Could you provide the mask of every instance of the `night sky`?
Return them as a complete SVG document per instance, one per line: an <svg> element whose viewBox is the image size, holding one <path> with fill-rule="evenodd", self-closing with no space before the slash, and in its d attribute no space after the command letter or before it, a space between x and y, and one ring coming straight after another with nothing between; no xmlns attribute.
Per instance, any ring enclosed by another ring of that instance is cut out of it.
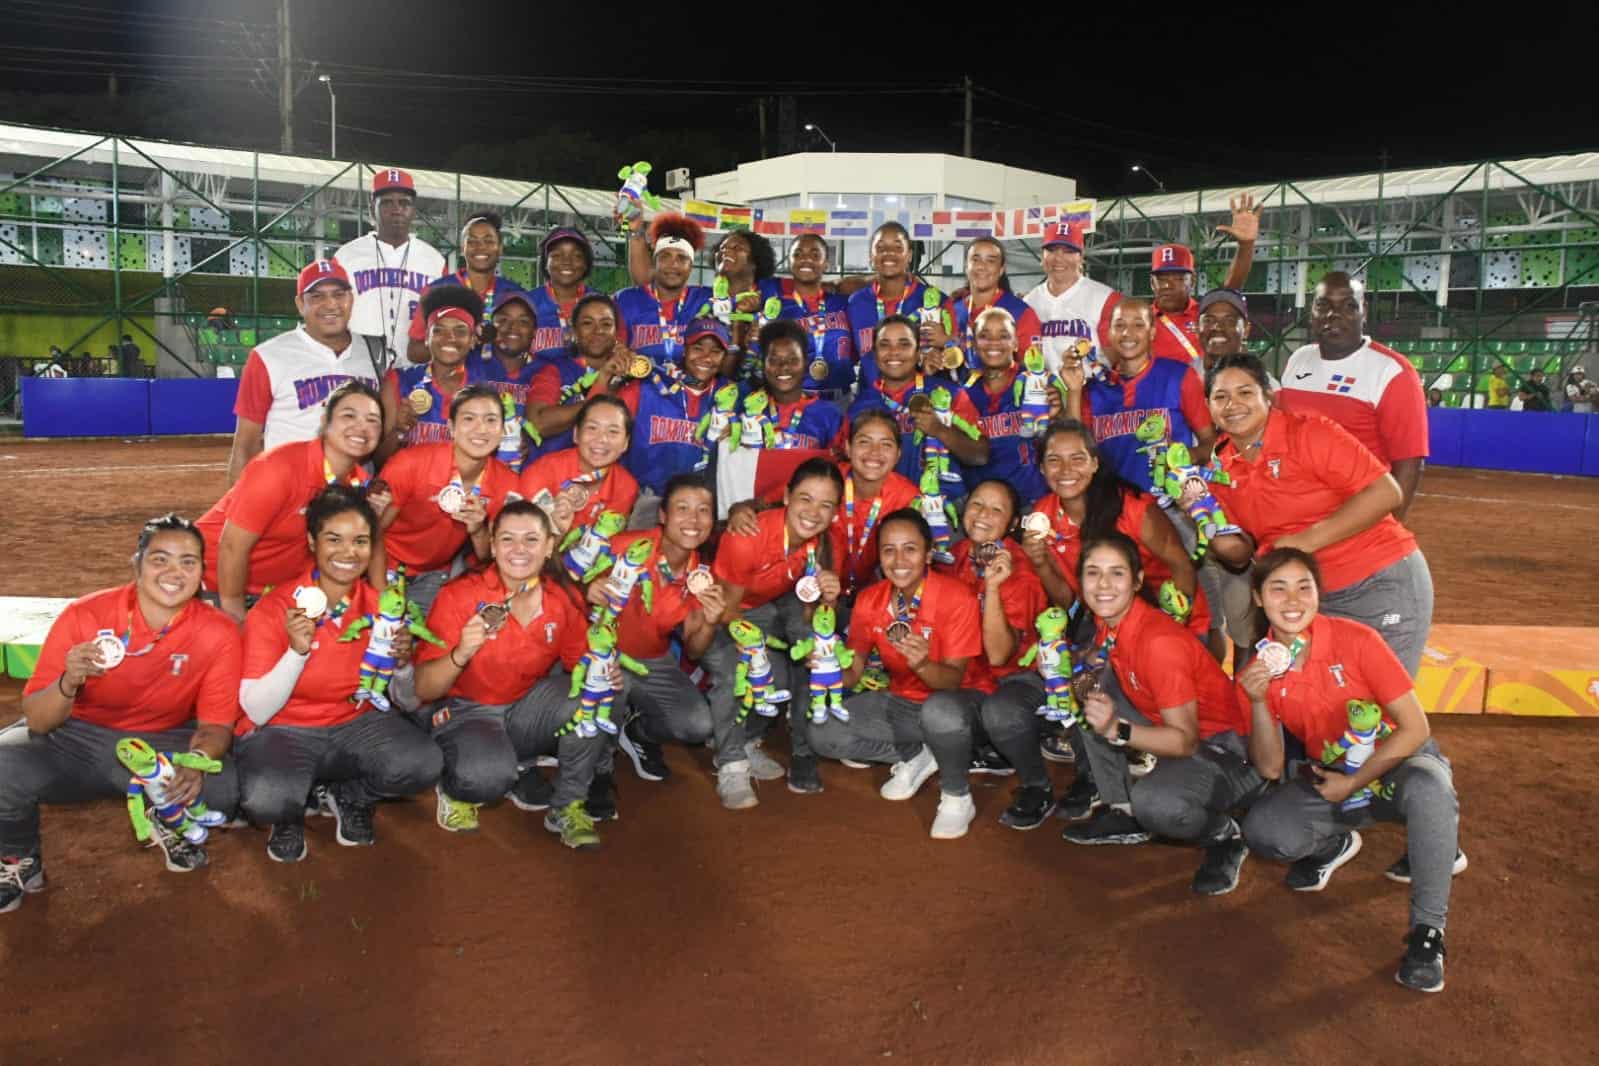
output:
<svg viewBox="0 0 1599 1066"><path fill-rule="evenodd" d="M1538 7L1539 18L1482 19L1459 8L1332 5L1186 16L1170 5L1149 5L1102 15L984 18L967 34L941 23L917 30L914 6L886 5L888 34L874 21L826 18L826 5L783 5L740 22L744 6L684 7L622 23L610 5L576 4L556 18L551 4L396 0L382 4L293 0L294 40L304 86L296 106L296 147L303 155L327 153L327 95L308 67L331 74L339 95L340 157L611 185L615 166L651 150L658 169L686 165L703 174L759 157L757 98L769 96L769 155L784 144L779 96L790 95L798 147L825 147L796 128L817 122L846 150L960 152L961 77L969 73L976 83L976 156L1079 178L1084 193L1106 196L1155 188L1129 166L1144 163L1169 188L1325 176L1402 166L1595 149L1594 17L1582 8ZM276 40L275 0L8 0L9 25L0 41L0 118L272 149L277 145L276 97L268 95ZM532 157L567 174L516 173ZM117 72L120 100L107 100L107 74Z"/></svg>

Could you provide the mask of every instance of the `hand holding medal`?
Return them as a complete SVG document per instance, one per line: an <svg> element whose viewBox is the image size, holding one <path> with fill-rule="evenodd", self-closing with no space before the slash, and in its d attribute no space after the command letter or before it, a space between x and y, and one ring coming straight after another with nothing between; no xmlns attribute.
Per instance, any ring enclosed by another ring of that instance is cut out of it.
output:
<svg viewBox="0 0 1599 1066"><path fill-rule="evenodd" d="M95 664L101 671L109 671L119 666L126 656L127 649L122 640L111 629L103 629L98 631L92 642L96 650Z"/></svg>

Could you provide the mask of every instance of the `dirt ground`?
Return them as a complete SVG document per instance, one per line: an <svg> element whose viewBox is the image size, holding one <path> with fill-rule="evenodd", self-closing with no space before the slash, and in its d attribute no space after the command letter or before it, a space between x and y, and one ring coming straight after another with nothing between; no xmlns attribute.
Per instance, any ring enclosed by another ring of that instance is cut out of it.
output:
<svg viewBox="0 0 1599 1066"><path fill-rule="evenodd" d="M1366 833L1366 850L1320 896L1287 892L1279 868L1251 859L1234 895L1201 901L1187 888L1198 856L1179 847L1079 848L1059 840L1059 821L1022 835L996 825L1012 785L984 777L973 787L980 818L963 842L929 841L936 790L899 805L875 796L885 771L824 767L825 795L804 798L767 784L754 811L721 811L705 752L670 749L671 781L645 784L619 759L622 821L603 826L604 849L584 856L562 850L532 816L505 805L485 812L479 835L447 835L432 824L431 797L382 807L374 849L338 849L329 820L312 820L309 861L293 867L268 862L259 830L220 833L205 872L173 876L134 844L119 803L45 811L49 890L0 919L0 1063L338 1062L343 1063L1110 1063L1137 1057L1153 1063L1592 1062L1599 1026L1592 1009L1599 861L1580 843L1598 812L1590 768L1599 760L1599 721L1441 719L1433 727L1455 764L1470 868L1454 885L1446 992L1428 998L1395 986L1407 892L1380 874L1404 844L1395 826ZM226 446L216 441L110 445L2 443L0 474L13 499L0 535L0 594L75 595L122 580L138 520L171 507L195 515L220 494ZM1411 518L1434 569L1440 622L1597 625L1599 613L1580 585L1559 579L1590 535L1599 500L1592 482L1430 470ZM0 722L12 718L20 685L0 686ZM121 470L97 472L109 451Z"/></svg>

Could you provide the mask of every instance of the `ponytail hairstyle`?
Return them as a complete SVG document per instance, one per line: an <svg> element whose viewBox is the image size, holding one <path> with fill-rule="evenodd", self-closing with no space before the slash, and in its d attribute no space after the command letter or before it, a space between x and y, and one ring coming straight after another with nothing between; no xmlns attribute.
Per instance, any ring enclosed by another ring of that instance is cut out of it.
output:
<svg viewBox="0 0 1599 1066"><path fill-rule="evenodd" d="M992 237L983 236L973 239L968 246L968 253L972 247L981 244L992 245L1001 255L1001 272L997 284L1000 291L1014 294L1006 269L1008 259L1005 249L1000 241Z"/></svg>
<svg viewBox="0 0 1599 1066"><path fill-rule="evenodd" d="M786 486L787 492L792 492L805 481L815 479L825 480L831 483L842 501L844 486L844 479L836 464L829 459L818 456L803 461L794 470ZM819 539L818 559L823 569L833 570L838 560L833 559L832 538L825 530Z"/></svg>

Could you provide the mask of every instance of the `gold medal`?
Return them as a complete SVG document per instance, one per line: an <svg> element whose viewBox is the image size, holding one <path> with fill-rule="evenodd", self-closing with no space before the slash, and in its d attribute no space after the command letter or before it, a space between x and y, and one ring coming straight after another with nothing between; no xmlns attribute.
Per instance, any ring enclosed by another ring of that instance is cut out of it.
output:
<svg viewBox="0 0 1599 1066"><path fill-rule="evenodd" d="M945 349L943 360L943 365L946 370L956 370L962 368L965 363L965 355L958 347L950 347Z"/></svg>
<svg viewBox="0 0 1599 1066"><path fill-rule="evenodd" d="M819 383L824 382L828 379L830 369L828 364L825 359L817 358L810 364L809 373L812 379Z"/></svg>
<svg viewBox="0 0 1599 1066"><path fill-rule="evenodd" d="M630 377L637 379L643 379L650 375L652 368L650 360L646 356L636 355L629 365L628 372Z"/></svg>
<svg viewBox="0 0 1599 1066"><path fill-rule="evenodd" d="M424 388L418 387L408 394L407 401L416 415L425 415L433 406L433 398L430 392Z"/></svg>

